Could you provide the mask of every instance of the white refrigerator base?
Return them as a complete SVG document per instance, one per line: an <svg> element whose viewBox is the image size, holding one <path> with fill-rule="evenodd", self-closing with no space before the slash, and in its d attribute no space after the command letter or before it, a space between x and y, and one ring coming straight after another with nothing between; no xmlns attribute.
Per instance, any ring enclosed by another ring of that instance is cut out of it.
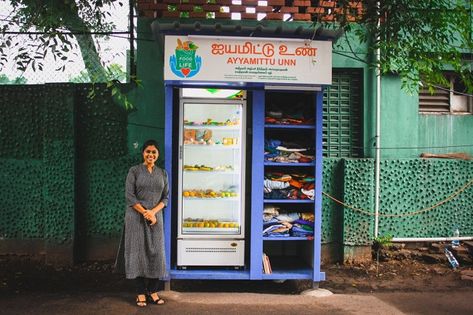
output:
<svg viewBox="0 0 473 315"><path fill-rule="evenodd" d="M243 266L244 266L244 240L201 240L203 239L193 240L178 240L177 247L177 266Z"/></svg>

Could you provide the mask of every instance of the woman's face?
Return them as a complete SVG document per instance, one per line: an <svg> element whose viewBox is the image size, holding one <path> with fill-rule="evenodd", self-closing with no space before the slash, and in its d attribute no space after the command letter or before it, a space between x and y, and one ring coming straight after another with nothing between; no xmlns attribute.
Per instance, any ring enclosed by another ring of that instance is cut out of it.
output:
<svg viewBox="0 0 473 315"><path fill-rule="evenodd" d="M145 163L145 164L152 165L156 162L159 156L159 152L157 148L153 145L149 145L151 146L147 146L143 152L143 159Z"/></svg>

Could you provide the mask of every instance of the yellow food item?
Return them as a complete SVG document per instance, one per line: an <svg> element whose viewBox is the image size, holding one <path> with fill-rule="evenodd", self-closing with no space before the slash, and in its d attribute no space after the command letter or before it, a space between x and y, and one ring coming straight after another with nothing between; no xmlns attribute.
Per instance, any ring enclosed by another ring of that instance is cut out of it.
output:
<svg viewBox="0 0 473 315"><path fill-rule="evenodd" d="M189 197L190 195L191 194L187 191L184 191L183 196L185 197Z"/></svg>

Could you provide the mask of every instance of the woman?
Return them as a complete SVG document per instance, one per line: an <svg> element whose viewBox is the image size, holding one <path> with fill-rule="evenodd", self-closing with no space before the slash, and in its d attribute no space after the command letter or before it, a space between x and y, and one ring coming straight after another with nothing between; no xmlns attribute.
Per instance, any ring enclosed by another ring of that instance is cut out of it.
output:
<svg viewBox="0 0 473 315"><path fill-rule="evenodd" d="M168 179L166 171L154 165L159 157L159 151L157 142L153 140L148 140L142 146L143 163L130 168L126 181L126 201L127 207L125 217L125 226L116 265L119 269L124 270L127 279L135 279L137 292L136 305L142 307L146 306L147 298L155 304L164 304L164 300L157 295L159 278L164 277L166 273L165 262L163 223L162 209L168 204Z"/></svg>

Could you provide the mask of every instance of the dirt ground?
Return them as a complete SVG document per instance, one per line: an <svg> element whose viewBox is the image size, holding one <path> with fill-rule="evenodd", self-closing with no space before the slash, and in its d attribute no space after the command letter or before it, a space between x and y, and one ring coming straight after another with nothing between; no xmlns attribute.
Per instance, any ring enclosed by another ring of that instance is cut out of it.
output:
<svg viewBox="0 0 473 315"><path fill-rule="evenodd" d="M402 244L392 245L389 249L381 250L379 256L379 264L376 259L376 252L373 252L373 260L368 263L336 265L325 266L327 281L321 283L321 287L328 289L335 293L378 292L394 292L398 291L411 292L448 291L452 289L473 288L473 247L465 244L453 250L448 243L429 243L419 247L409 246ZM453 253L460 265L458 268L452 268L444 252L445 247Z"/></svg>
<svg viewBox="0 0 473 315"><path fill-rule="evenodd" d="M407 249L402 243L381 253L379 265L374 261L361 264L334 264L322 266L322 270L326 272L326 281L320 283L320 287L336 293L350 294L355 293L410 292L433 292L455 290L470 290L473 286L473 261L471 252L466 246L455 253L460 264L460 268L452 269L443 251L444 244L430 244L425 247ZM27 292L49 292L53 293L64 292L133 292L133 284L113 272L112 262L93 262L63 267L48 265L37 259L25 256L0 256L0 295L15 295ZM228 281L172 280L171 290L181 292L242 292L284 294L297 294L311 287L311 281Z"/></svg>

